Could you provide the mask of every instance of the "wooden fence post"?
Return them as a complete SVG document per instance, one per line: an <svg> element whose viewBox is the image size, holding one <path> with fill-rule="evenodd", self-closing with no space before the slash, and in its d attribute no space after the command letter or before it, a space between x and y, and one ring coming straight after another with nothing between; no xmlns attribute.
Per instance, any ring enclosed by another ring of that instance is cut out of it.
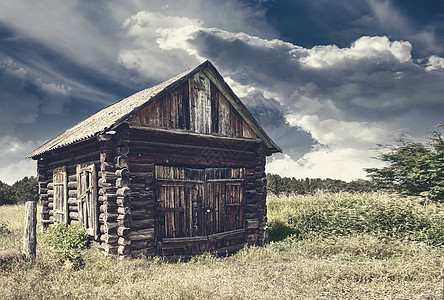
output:
<svg viewBox="0 0 444 300"><path fill-rule="evenodd" d="M37 214L37 201L27 201L25 204L25 222L23 242L23 253L26 259L34 263L36 256L36 236Z"/></svg>

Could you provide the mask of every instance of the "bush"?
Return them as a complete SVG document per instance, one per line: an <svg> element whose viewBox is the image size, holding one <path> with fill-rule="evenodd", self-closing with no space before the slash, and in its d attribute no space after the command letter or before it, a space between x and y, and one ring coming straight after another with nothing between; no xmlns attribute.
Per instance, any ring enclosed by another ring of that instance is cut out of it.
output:
<svg viewBox="0 0 444 300"><path fill-rule="evenodd" d="M425 144L412 141L404 135L400 136L395 146L391 146L378 158L389 165L382 168L375 168L365 169L369 177L371 177L379 188L387 190L393 190L405 195L423 196L436 201L444 202L444 140L441 132L444 128L444 123L437 125L436 129L429 138L429 143Z"/></svg>
<svg viewBox="0 0 444 300"><path fill-rule="evenodd" d="M5 222L1 222L0 225L0 233L1 235L6 234L10 234L11 232L8 227L8 224Z"/></svg>
<svg viewBox="0 0 444 300"><path fill-rule="evenodd" d="M76 226L65 224L60 224L49 227L43 236L43 243L51 249L56 259L61 263L70 263L73 269L77 270L83 267L84 263L80 250L86 248L89 238L83 228Z"/></svg>

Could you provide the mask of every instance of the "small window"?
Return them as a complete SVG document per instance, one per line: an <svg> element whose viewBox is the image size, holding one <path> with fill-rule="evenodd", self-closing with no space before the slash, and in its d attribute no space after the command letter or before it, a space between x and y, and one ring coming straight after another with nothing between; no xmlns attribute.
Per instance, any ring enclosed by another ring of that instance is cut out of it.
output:
<svg viewBox="0 0 444 300"><path fill-rule="evenodd" d="M94 163L87 165L77 165L78 198L78 207L79 225L83 226L86 230L88 234L97 238L98 236L98 216L97 193L97 179L96 172Z"/></svg>
<svg viewBox="0 0 444 300"><path fill-rule="evenodd" d="M54 202L54 217L56 223L68 223L68 214L67 191L67 184L66 167L60 167L53 170L53 186L54 194L53 192Z"/></svg>

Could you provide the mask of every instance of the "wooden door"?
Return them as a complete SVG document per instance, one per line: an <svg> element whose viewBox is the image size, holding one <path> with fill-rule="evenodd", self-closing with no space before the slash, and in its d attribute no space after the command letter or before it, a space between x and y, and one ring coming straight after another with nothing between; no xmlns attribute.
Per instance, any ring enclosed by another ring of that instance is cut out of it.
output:
<svg viewBox="0 0 444 300"><path fill-rule="evenodd" d="M241 245L245 242L244 201L244 168L218 168L196 169L168 166L156 166L157 192L156 190L157 206L156 237L158 254L171 255L188 255L206 251L223 249L235 245Z"/></svg>

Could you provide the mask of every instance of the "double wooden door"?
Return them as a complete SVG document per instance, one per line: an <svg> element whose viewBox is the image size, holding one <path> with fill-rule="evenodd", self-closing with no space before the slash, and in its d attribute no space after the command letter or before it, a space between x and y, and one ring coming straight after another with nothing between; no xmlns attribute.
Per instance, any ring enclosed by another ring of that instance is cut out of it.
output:
<svg viewBox="0 0 444 300"><path fill-rule="evenodd" d="M169 166L155 166L157 187L156 191L157 205L157 217L156 226L157 248L158 254L173 255L188 255L206 251L231 251L241 247L245 240L245 231L244 168L215 168L197 169Z"/></svg>

